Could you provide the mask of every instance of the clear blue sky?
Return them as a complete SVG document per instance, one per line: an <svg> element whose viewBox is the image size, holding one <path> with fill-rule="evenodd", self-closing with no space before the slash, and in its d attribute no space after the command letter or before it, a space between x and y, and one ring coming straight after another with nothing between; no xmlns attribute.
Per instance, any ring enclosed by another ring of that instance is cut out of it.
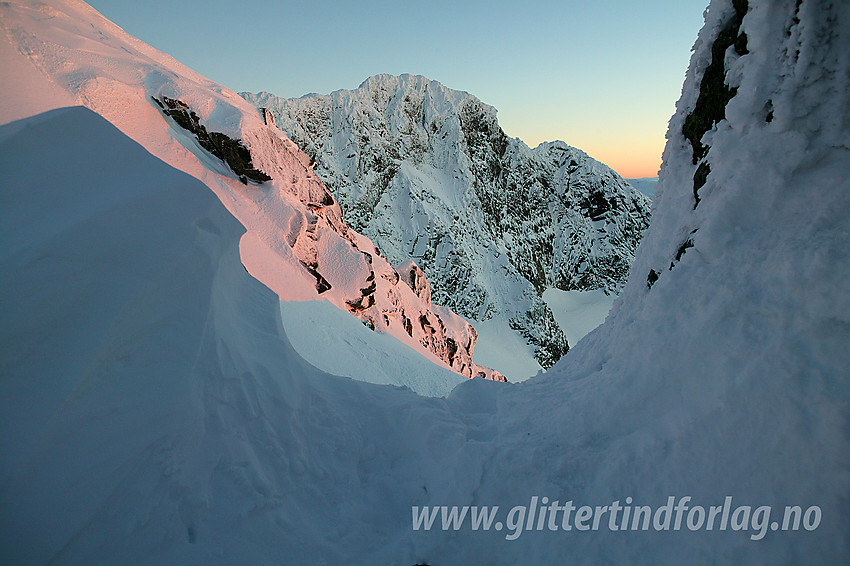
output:
<svg viewBox="0 0 850 566"><path fill-rule="evenodd" d="M606 163L626 177L654 176L660 163L667 123L674 109L707 0L612 0L499 2L425 1L412 3L375 1L347 2L318 0L310 2L267 1L245 2L210 0L163 1L93 0L89 3L126 31L235 91L268 91L285 97L357 87L366 77L380 73L419 73L455 89L468 91L499 110L500 123L508 135L519 137L533 146L542 141L562 139Z"/></svg>

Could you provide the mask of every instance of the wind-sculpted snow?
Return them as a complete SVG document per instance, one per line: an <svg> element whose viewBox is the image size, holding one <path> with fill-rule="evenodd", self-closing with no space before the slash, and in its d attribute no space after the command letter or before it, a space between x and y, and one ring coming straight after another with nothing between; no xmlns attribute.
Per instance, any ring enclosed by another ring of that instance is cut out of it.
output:
<svg viewBox="0 0 850 566"><path fill-rule="evenodd" d="M445 401L427 399L401 388L366 384L324 374L300 359L281 330L277 296L245 272L237 252L243 229L202 182L163 163L91 111L75 106L0 126L3 249L0 258L2 380L0 393L0 560L4 564L236 564L261 564L283 555L298 563L318 563L330 555L342 559L349 551L330 547L353 535L370 548L404 534L406 525L382 522L382 511L405 515L408 496L429 485L432 493L449 497L481 472L474 453L462 445L463 425L445 412ZM457 488L431 482L442 474L457 478ZM345 501L352 496L363 501L346 510ZM386 485L387 474L400 474L394 486ZM352 532L344 524L362 524Z"/></svg>
<svg viewBox="0 0 850 566"><path fill-rule="evenodd" d="M357 317L373 329L389 333L435 362L466 377L481 376L504 381L502 374L472 362L477 335L470 324L450 310L421 300L408 286L409 276L397 272L368 239L352 230L343 219L338 205L311 169L308 157L251 106L231 91L212 82L123 32L82 2L43 4L35 2L3 6L6 57L13 73L4 82L4 95L15 100L15 77L21 76L52 91L58 88L62 99L94 109L161 159L205 182L249 231L239 247L246 268L286 300L328 300ZM79 18L92 24L83 31L78 26ZM261 185L239 186L250 179Z"/></svg>
<svg viewBox="0 0 850 566"><path fill-rule="evenodd" d="M184 138L162 144L163 117L155 105L132 107L133 121L120 119L132 100L150 100L143 88L133 97L104 77L121 69L98 60L108 44L87 52L83 33L115 38L116 28L80 3L58 0L52 4L0 4L6 38L14 24L49 46L59 40L76 48L60 68L78 73L82 57L99 73L96 106L130 131L132 140L86 109L44 110L68 103L68 94L29 63L39 42L1 42L4 67L14 80L0 82L0 298L0 561L4 564L573 564L845 564L850 553L850 426L850 267L850 98L850 7L844 2L750 0L737 30L747 36L747 54L725 51L724 83L736 89L720 118L699 139L710 167L695 204L693 146L682 131L687 116L694 111L717 38L737 13L730 0L713 0L696 43L676 113L670 122L651 226L640 245L631 273L608 318L544 375L517 385L463 379L447 398L422 397L407 389L333 377L308 364L293 351L278 317L278 297L244 271L244 251L283 259L290 246L248 212L261 205L269 216L289 201L236 199L251 190ZM597 530L532 528L507 541L508 529L450 529L412 530L411 506L499 506L499 520L536 496L595 510L617 503L661 508L670 496L691 497L690 507L722 506L728 496L738 508L768 506L781 516L785 505L822 510L817 528L792 530L753 527L691 530L683 513L680 530L611 530L607 508ZM273 281L291 273L291 295L316 293L295 257L255 266ZM257 167L274 177L255 129L225 131L228 114L223 104L214 130L245 142ZM221 94L195 74L195 86L168 95L185 101L204 119ZM428 296L416 269L405 270L417 297ZM41 49L37 64L62 62L57 52ZM163 57L123 36L122 46ZM112 108L103 92L116 92L124 107ZM166 67L185 79L190 72L171 60ZM244 229L209 191L239 213ZM10 88L26 78L25 99ZM229 178L234 191L225 191L218 178Z"/></svg>
<svg viewBox="0 0 850 566"><path fill-rule="evenodd" d="M274 114L280 128L316 161L316 172L341 203L347 222L376 242L393 262L412 258L420 264L434 287L435 300L474 320L503 319L535 347L537 361L548 368L568 350L568 342L541 295L549 287L565 290L600 290L613 295L621 289L642 233L648 224L650 204L612 170L562 142L545 143L532 150L518 139L508 138L497 123L495 110L467 93L452 90L424 77L379 75L366 80L358 89L286 100L267 93L241 93L244 98Z"/></svg>

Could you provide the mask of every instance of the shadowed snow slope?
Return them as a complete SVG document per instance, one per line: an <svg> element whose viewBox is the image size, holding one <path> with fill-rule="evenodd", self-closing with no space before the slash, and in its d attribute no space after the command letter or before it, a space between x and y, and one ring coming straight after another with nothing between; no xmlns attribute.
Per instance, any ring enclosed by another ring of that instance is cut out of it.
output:
<svg viewBox="0 0 850 566"><path fill-rule="evenodd" d="M242 228L201 182L162 163L97 115L82 107L57 110L0 127L3 247L0 268L4 304L0 324L3 370L0 386L0 487L0 553L5 564L76 563L261 563L279 556L301 557L309 564L321 557L344 557L347 537L364 539L358 551L368 556L379 542L403 537L408 525L387 518L408 516L410 498L444 474L468 490L481 465L462 453L464 428L447 414L444 403L433 403L406 390L359 383L321 373L301 360L282 335L276 296L246 273L237 256ZM456 499L448 485L436 485L433 492Z"/></svg>
<svg viewBox="0 0 850 566"><path fill-rule="evenodd" d="M317 371L294 353L280 325L276 296L244 272L236 252L242 229L199 182L169 168L86 109L59 110L0 127L2 323L0 327L0 562L12 564L418 564L838 564L850 557L850 443L848 437L850 343L849 116L850 5L840 2L714 0L708 8L670 129L651 222L627 284L607 319L546 374L518 385L466 379L446 399L424 398L402 388L357 382ZM448 530L412 530L411 505L500 505L499 520L534 496L595 507L627 502L660 508L670 495L692 497L690 505L770 505L778 522L785 505L819 506L823 517L814 531L732 530L610 531L604 515L598 531L524 531L515 541L505 540L509 530ZM698 101L725 85L731 94L718 114Z"/></svg>

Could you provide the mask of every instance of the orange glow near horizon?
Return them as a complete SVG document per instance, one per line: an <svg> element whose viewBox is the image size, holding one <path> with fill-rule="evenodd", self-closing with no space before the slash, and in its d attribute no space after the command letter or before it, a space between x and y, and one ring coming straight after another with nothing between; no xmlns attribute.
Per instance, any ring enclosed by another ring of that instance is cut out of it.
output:
<svg viewBox="0 0 850 566"><path fill-rule="evenodd" d="M570 145L583 151L593 158L612 168L623 178L632 179L651 177L657 177L660 166L665 140L663 135L656 137L638 136L609 138L595 135L585 136L578 135L570 139L562 140ZM544 141L551 141L558 138L545 138L537 136L529 136L529 140L520 134L519 137L530 146L534 147Z"/></svg>
<svg viewBox="0 0 850 566"><path fill-rule="evenodd" d="M583 151L593 158L610 167L626 179L657 177L666 140L665 136L671 110L666 103L648 107L640 114L623 110L606 112L607 107L595 108L591 104L587 104L590 108L584 113L573 110L567 113L557 106L547 110L551 118L545 121L534 118L525 108L515 112L500 112L499 121L507 135L520 138L532 148L545 141L560 140Z"/></svg>
<svg viewBox="0 0 850 566"><path fill-rule="evenodd" d="M661 153L663 148L638 147L626 152L617 148L613 149L603 148L596 150L589 149L585 150L592 157L614 169L622 177L628 179L634 179L652 177L657 177L661 162Z"/></svg>

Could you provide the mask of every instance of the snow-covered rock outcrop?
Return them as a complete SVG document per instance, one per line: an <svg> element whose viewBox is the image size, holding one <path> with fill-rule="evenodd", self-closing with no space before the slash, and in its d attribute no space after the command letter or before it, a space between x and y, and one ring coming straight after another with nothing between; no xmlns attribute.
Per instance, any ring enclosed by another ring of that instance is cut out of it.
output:
<svg viewBox="0 0 850 566"><path fill-rule="evenodd" d="M435 300L474 320L502 319L534 346L537 361L548 368L568 350L567 340L541 295L549 286L564 290L603 290L614 295L622 288L643 230L648 226L650 204L611 169L562 142L550 142L531 149L520 140L507 137L497 123L496 110L466 92L455 91L425 77L380 75L369 78L357 89L285 100L268 93L241 93L247 100L273 113L280 128L316 161L316 173L341 203L347 222L371 238L394 263L411 257L420 264L434 288Z"/></svg>
<svg viewBox="0 0 850 566"><path fill-rule="evenodd" d="M286 300L326 299L361 319L371 328L392 334L430 359L466 377L484 376L504 381L500 374L471 361L477 336L471 325L448 309L427 302L409 286L410 274L397 272L368 239L354 231L344 222L339 206L314 173L309 158L287 139L267 116L230 91L206 79L132 37L81 2L51 4L28 3L4 7L3 27L10 44L4 47L11 70L42 75L33 80L47 84L45 92L57 92L64 101L93 108L164 161L206 182L249 231L240 243L246 268ZM14 71L4 78L7 98L16 99ZM78 18L96 21L87 32L75 27ZM7 120L15 117L13 105L4 114ZM38 35L41 28L48 29L48 38ZM21 56L38 70L27 68Z"/></svg>

